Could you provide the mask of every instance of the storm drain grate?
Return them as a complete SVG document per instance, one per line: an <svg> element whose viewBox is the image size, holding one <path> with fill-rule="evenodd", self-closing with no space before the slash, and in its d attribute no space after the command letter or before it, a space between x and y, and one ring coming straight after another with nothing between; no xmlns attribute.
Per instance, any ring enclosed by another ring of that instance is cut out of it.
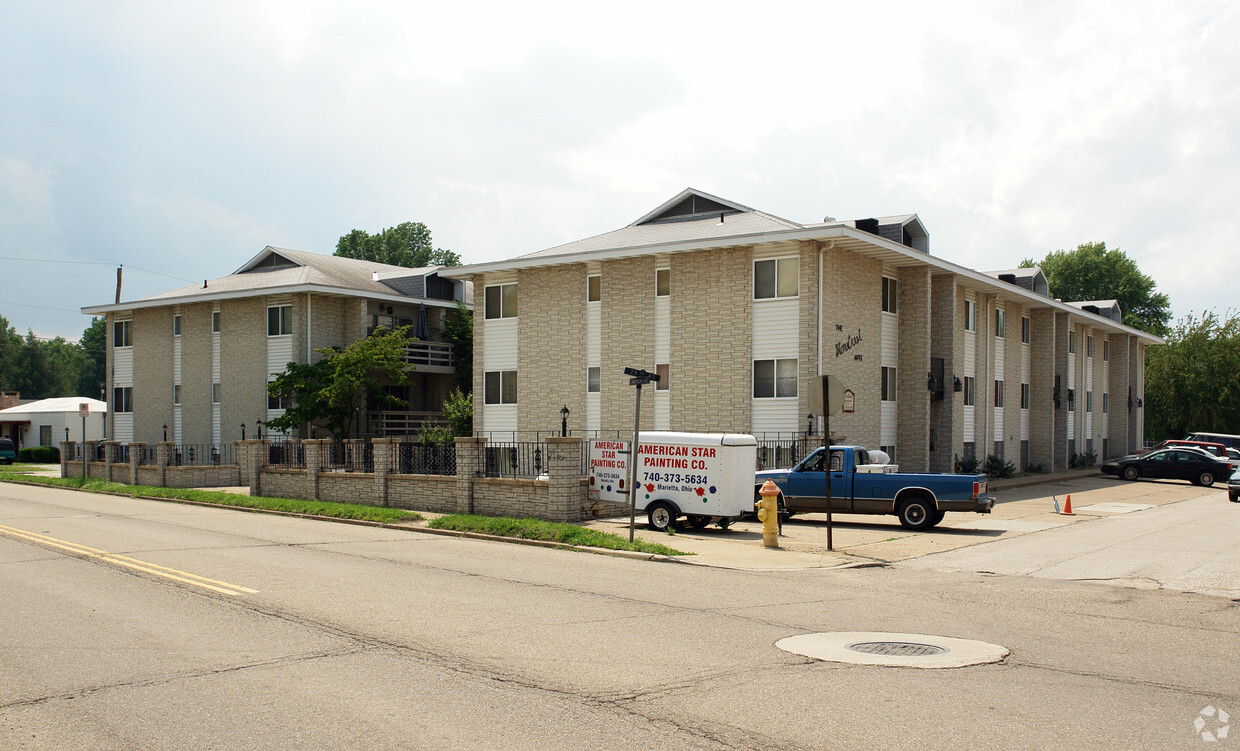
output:
<svg viewBox="0 0 1240 751"><path fill-rule="evenodd" d="M923 657L948 653L948 649L940 646L909 642L877 641L875 642L863 642L846 645L846 649L857 652L882 656Z"/></svg>

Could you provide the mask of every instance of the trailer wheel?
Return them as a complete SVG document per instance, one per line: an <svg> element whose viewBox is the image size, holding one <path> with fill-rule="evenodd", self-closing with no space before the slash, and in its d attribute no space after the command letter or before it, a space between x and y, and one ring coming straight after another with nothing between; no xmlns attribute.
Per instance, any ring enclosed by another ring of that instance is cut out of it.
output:
<svg viewBox="0 0 1240 751"><path fill-rule="evenodd" d="M936 522L935 515L938 511L929 500L921 496L915 496L901 503L898 513L900 523L905 528L916 531L921 531L931 528Z"/></svg>
<svg viewBox="0 0 1240 751"><path fill-rule="evenodd" d="M670 503L663 501L658 501L651 505L648 510L648 515L649 529L660 532L664 532L674 525L677 515L676 511Z"/></svg>
<svg viewBox="0 0 1240 751"><path fill-rule="evenodd" d="M716 523L720 529L725 530L725 531L729 528L733 521L733 519L725 517L721 517L716 520Z"/></svg>

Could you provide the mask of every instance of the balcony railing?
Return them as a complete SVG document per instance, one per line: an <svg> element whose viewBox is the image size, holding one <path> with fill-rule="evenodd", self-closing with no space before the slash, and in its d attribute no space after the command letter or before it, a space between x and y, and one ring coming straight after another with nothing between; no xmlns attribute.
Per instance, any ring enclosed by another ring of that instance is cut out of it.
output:
<svg viewBox="0 0 1240 751"><path fill-rule="evenodd" d="M442 412L416 411L380 411L370 413L368 418L367 431L368 435L374 437L397 437L416 436L420 434L424 423L428 423L438 426L450 426Z"/></svg>
<svg viewBox="0 0 1240 751"><path fill-rule="evenodd" d="M415 340L409 342L404 349L406 363L414 366L418 372L454 374L453 345L448 343Z"/></svg>

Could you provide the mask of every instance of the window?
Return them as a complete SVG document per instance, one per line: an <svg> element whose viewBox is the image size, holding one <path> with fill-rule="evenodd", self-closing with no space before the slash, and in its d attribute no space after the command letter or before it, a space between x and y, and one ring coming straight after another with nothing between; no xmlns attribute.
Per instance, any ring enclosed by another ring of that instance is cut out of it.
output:
<svg viewBox="0 0 1240 751"><path fill-rule="evenodd" d="M181 405L181 384L174 384L172 387L172 403L175 405Z"/></svg>
<svg viewBox="0 0 1240 751"><path fill-rule="evenodd" d="M267 409L275 411L286 410L291 407L291 399L285 395L278 395L272 394L268 389L267 404ZM268 382L269 389L273 382Z"/></svg>
<svg viewBox="0 0 1240 751"><path fill-rule="evenodd" d="M1085 410L1087 412L1092 412L1092 391L1086 391Z"/></svg>
<svg viewBox="0 0 1240 751"><path fill-rule="evenodd" d="M664 268L656 270L656 288L655 292L656 296L666 296L670 295L670 269Z"/></svg>
<svg viewBox="0 0 1240 751"><path fill-rule="evenodd" d="M1031 341L1031 318L1027 316L1022 316L1021 322L1022 326L1022 330L1021 339L1022 343L1029 344Z"/></svg>
<svg viewBox="0 0 1240 751"><path fill-rule="evenodd" d="M212 329L211 329L213 333L218 333L221 331L220 320L220 312L215 310L212 314Z"/></svg>
<svg viewBox="0 0 1240 751"><path fill-rule="evenodd" d="M884 276L882 279L882 311L890 313L897 313L898 302L897 301L897 281L892 278Z"/></svg>
<svg viewBox="0 0 1240 751"><path fill-rule="evenodd" d="M292 333L291 326L291 305L285 305L281 306L271 306L267 308L268 316L268 336L273 336L288 335Z"/></svg>
<svg viewBox="0 0 1240 751"><path fill-rule="evenodd" d="M965 330L971 332L976 331L976 305L975 301L965 300Z"/></svg>
<svg viewBox="0 0 1240 751"><path fill-rule="evenodd" d="M1086 336L1087 346L1087 357L1093 358L1094 354L1094 336Z"/></svg>
<svg viewBox="0 0 1240 751"><path fill-rule="evenodd" d="M1004 381L1000 380L996 380L994 383L994 407L1001 408L1004 406Z"/></svg>
<svg viewBox="0 0 1240 751"><path fill-rule="evenodd" d="M897 463L896 456L896 447L893 445L889 445L887 446L880 446L880 450L888 454L889 459L889 463L893 464Z"/></svg>
<svg viewBox="0 0 1240 751"><path fill-rule="evenodd" d="M52 445L52 425L41 425L39 428L39 446L48 446Z"/></svg>
<svg viewBox="0 0 1240 751"><path fill-rule="evenodd" d="M797 358L787 359L755 360L753 371L753 398L780 398L797 396Z"/></svg>
<svg viewBox="0 0 1240 751"><path fill-rule="evenodd" d="M1068 352L1074 354L1076 351L1076 334L1075 330L1069 329L1068 334Z"/></svg>
<svg viewBox="0 0 1240 751"><path fill-rule="evenodd" d="M133 409L132 396L132 387L115 387L113 390L113 403L112 408L115 413L132 413Z"/></svg>
<svg viewBox="0 0 1240 751"><path fill-rule="evenodd" d="M587 368L587 393L599 393L601 390L601 368L597 366Z"/></svg>
<svg viewBox="0 0 1240 751"><path fill-rule="evenodd" d="M599 302L601 299L601 275L590 275L587 279L587 302Z"/></svg>
<svg viewBox="0 0 1240 751"><path fill-rule="evenodd" d="M1108 414L1109 408L1109 394L1105 391L1102 395L1102 414Z"/></svg>
<svg viewBox="0 0 1240 751"><path fill-rule="evenodd" d="M881 401L892 402L896 401L896 367L881 367Z"/></svg>
<svg viewBox="0 0 1240 751"><path fill-rule="evenodd" d="M1103 341L1103 361L1109 361L1110 348L1109 345L1109 340L1105 339Z"/></svg>
<svg viewBox="0 0 1240 751"><path fill-rule="evenodd" d="M661 364L656 364L656 374L660 377L656 384L656 391L665 391L669 390L669 364L665 363Z"/></svg>
<svg viewBox="0 0 1240 751"><path fill-rule="evenodd" d="M182 316L178 314L173 316L173 336L180 336L182 332Z"/></svg>
<svg viewBox="0 0 1240 751"><path fill-rule="evenodd" d="M484 374L484 404L517 404L517 371L489 371Z"/></svg>
<svg viewBox="0 0 1240 751"><path fill-rule="evenodd" d="M487 286L485 290L485 319L516 318L518 313L518 301L517 284L510 284Z"/></svg>
<svg viewBox="0 0 1240 751"><path fill-rule="evenodd" d="M1021 383L1021 401L1020 405L1021 409L1030 409L1030 383Z"/></svg>
<svg viewBox="0 0 1240 751"><path fill-rule="evenodd" d="M799 259L795 257L754 261L754 299L767 299L798 296L799 272Z"/></svg>
<svg viewBox="0 0 1240 751"><path fill-rule="evenodd" d="M113 347L132 347L132 320L114 321L114 334Z"/></svg>
<svg viewBox="0 0 1240 751"><path fill-rule="evenodd" d="M994 334L996 338L1005 338L1005 310L1001 309L995 309L995 330Z"/></svg>
<svg viewBox="0 0 1240 751"><path fill-rule="evenodd" d="M965 406L974 406L976 402L976 395L975 378L972 376L967 376L964 378L963 393L963 402Z"/></svg>
<svg viewBox="0 0 1240 751"><path fill-rule="evenodd" d="M211 384L211 404L219 404L220 402L221 384L217 382Z"/></svg>

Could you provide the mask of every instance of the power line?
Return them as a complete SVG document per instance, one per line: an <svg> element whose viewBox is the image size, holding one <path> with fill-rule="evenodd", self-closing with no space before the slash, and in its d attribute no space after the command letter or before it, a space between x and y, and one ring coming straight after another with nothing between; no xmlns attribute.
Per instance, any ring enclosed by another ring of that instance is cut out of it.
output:
<svg viewBox="0 0 1240 751"><path fill-rule="evenodd" d="M55 311L75 313L81 313L80 310L67 309L52 307L26 304L8 301L0 301L0 305L9 305Z"/></svg>
<svg viewBox="0 0 1240 751"><path fill-rule="evenodd" d="M124 268L124 264L109 262L64 260L54 259L38 259L0 256L0 260L15 261L37 263L53 263L83 265L91 265L114 266ZM139 271L182 281L193 284L195 281L176 276L131 265L128 268Z"/></svg>

